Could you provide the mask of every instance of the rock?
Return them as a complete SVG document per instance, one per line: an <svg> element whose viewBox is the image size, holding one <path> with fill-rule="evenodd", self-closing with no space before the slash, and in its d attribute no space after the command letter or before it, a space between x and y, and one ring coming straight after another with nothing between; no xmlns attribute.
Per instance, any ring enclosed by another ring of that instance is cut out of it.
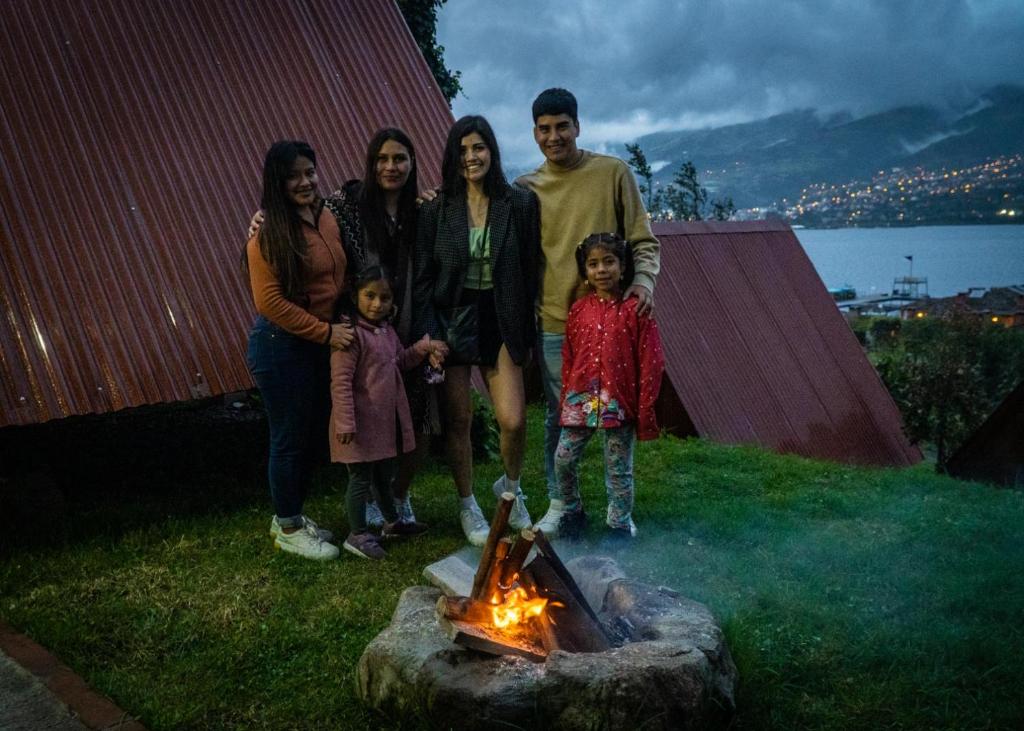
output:
<svg viewBox="0 0 1024 731"><path fill-rule="evenodd" d="M725 727L734 713L735 668L721 632L706 606L626 578L612 559L581 557L568 565L585 594L606 621L621 616L640 640L600 653L553 652L543 664L516 657L488 655L451 644L435 617L434 608L441 591L431 587L411 587L402 594L390 625L368 645L359 662L357 672L360 695L367 704L397 721L415 719L435 728L490 729L505 727L579 729L699 729Z"/></svg>

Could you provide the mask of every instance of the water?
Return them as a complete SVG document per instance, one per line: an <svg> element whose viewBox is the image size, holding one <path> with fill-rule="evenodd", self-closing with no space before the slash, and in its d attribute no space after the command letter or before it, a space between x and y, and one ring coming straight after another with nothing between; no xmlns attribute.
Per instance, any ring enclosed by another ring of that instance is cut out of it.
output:
<svg viewBox="0 0 1024 731"><path fill-rule="evenodd" d="M894 278L911 275L911 263L904 256L913 256L913 276L928 278L928 293L934 297L950 296L973 287L1024 285L1024 225L946 226L864 229L795 230L797 236L826 286L833 289L848 284L855 288L859 297L891 291Z"/></svg>

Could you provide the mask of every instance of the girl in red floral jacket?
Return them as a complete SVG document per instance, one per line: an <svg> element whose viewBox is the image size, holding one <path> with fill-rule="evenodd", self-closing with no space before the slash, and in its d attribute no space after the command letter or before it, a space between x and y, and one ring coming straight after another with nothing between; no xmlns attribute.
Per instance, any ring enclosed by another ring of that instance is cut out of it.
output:
<svg viewBox="0 0 1024 731"><path fill-rule="evenodd" d="M632 255L628 245L618 234L606 233L589 235L575 250L579 273L593 291L575 303L569 311L562 356L561 433L555 456L555 471L562 498L552 499L546 515L534 526L549 536L577 537L586 523L579 491L578 465L585 446L598 428L604 432L605 480L608 498L607 524L616 537L628 539L636 536L636 527L631 515L634 501L633 450L635 439L648 440L659 436L654 410L665 365L657 325L651 317L637 315L637 298L621 298L632 277Z"/></svg>

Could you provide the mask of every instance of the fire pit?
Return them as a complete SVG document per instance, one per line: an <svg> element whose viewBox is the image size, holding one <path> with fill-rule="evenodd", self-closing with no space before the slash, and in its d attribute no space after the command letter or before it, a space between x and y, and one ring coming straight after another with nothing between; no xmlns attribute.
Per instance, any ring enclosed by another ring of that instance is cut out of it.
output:
<svg viewBox="0 0 1024 731"><path fill-rule="evenodd" d="M503 538L510 504L501 500L477 570L455 555L427 568L424 574L442 589L418 586L403 592L390 625L368 645L358 665L359 692L366 703L396 719L416 719L436 728L684 729L724 727L733 713L736 671L720 630L707 608L670 590L629 580L610 557L584 556L563 564L542 533L522 532L513 542Z"/></svg>

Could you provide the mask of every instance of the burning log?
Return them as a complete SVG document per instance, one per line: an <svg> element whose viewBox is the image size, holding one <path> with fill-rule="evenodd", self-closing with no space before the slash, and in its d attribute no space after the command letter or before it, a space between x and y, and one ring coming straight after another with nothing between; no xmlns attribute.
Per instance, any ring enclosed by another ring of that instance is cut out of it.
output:
<svg viewBox="0 0 1024 731"><path fill-rule="evenodd" d="M518 577L523 565L534 545L535 533L529 529L523 529L517 537L508 555L501 564L501 576L499 580L499 586L506 590L511 587Z"/></svg>
<svg viewBox="0 0 1024 731"><path fill-rule="evenodd" d="M545 651L549 653L555 650L562 649L550 617L550 601L546 610L536 617L536 628ZM519 584L532 596L541 596L540 592L528 570L524 570L518 577Z"/></svg>
<svg viewBox="0 0 1024 731"><path fill-rule="evenodd" d="M540 595L549 599L546 611L558 646L562 649L573 652L599 652L609 649L611 645L602 625L592 613L585 600L577 597L582 595L570 576L567 584L554 568L552 562L545 556L539 555L522 571L521 580L525 578L536 587Z"/></svg>
<svg viewBox="0 0 1024 731"><path fill-rule="evenodd" d="M491 604L466 597L439 597L435 609L438 618L452 640L458 644L495 655L511 654L518 655L537 662L545 660L548 650L543 640L543 636L534 631L532 621L543 615L544 600L530 600L523 591L513 603L513 607Z"/></svg>
<svg viewBox="0 0 1024 731"><path fill-rule="evenodd" d="M492 570L498 561L496 554L502 538L507 529L510 514L515 498L514 493L504 492L499 499L491 525L487 540L482 550L481 559L474 579L471 597L483 601L490 601L498 576L491 580Z"/></svg>
<svg viewBox="0 0 1024 731"><path fill-rule="evenodd" d="M580 607L598 628L602 627L601 622L594 610L586 599L582 591L576 583L571 574L554 550L547 538L542 531L536 531L535 542L539 555L544 557L551 569L570 593ZM601 633L606 641L607 637L602 629Z"/></svg>
<svg viewBox="0 0 1024 731"><path fill-rule="evenodd" d="M493 614L492 605L466 597L459 597L443 596L438 599L436 610L438 617L450 620L484 624L491 624L493 620Z"/></svg>
<svg viewBox="0 0 1024 731"><path fill-rule="evenodd" d="M513 635L490 626L456 620L447 620L448 636L457 644L494 655L518 655L535 662L543 662L547 656L547 650L534 638L521 635Z"/></svg>

